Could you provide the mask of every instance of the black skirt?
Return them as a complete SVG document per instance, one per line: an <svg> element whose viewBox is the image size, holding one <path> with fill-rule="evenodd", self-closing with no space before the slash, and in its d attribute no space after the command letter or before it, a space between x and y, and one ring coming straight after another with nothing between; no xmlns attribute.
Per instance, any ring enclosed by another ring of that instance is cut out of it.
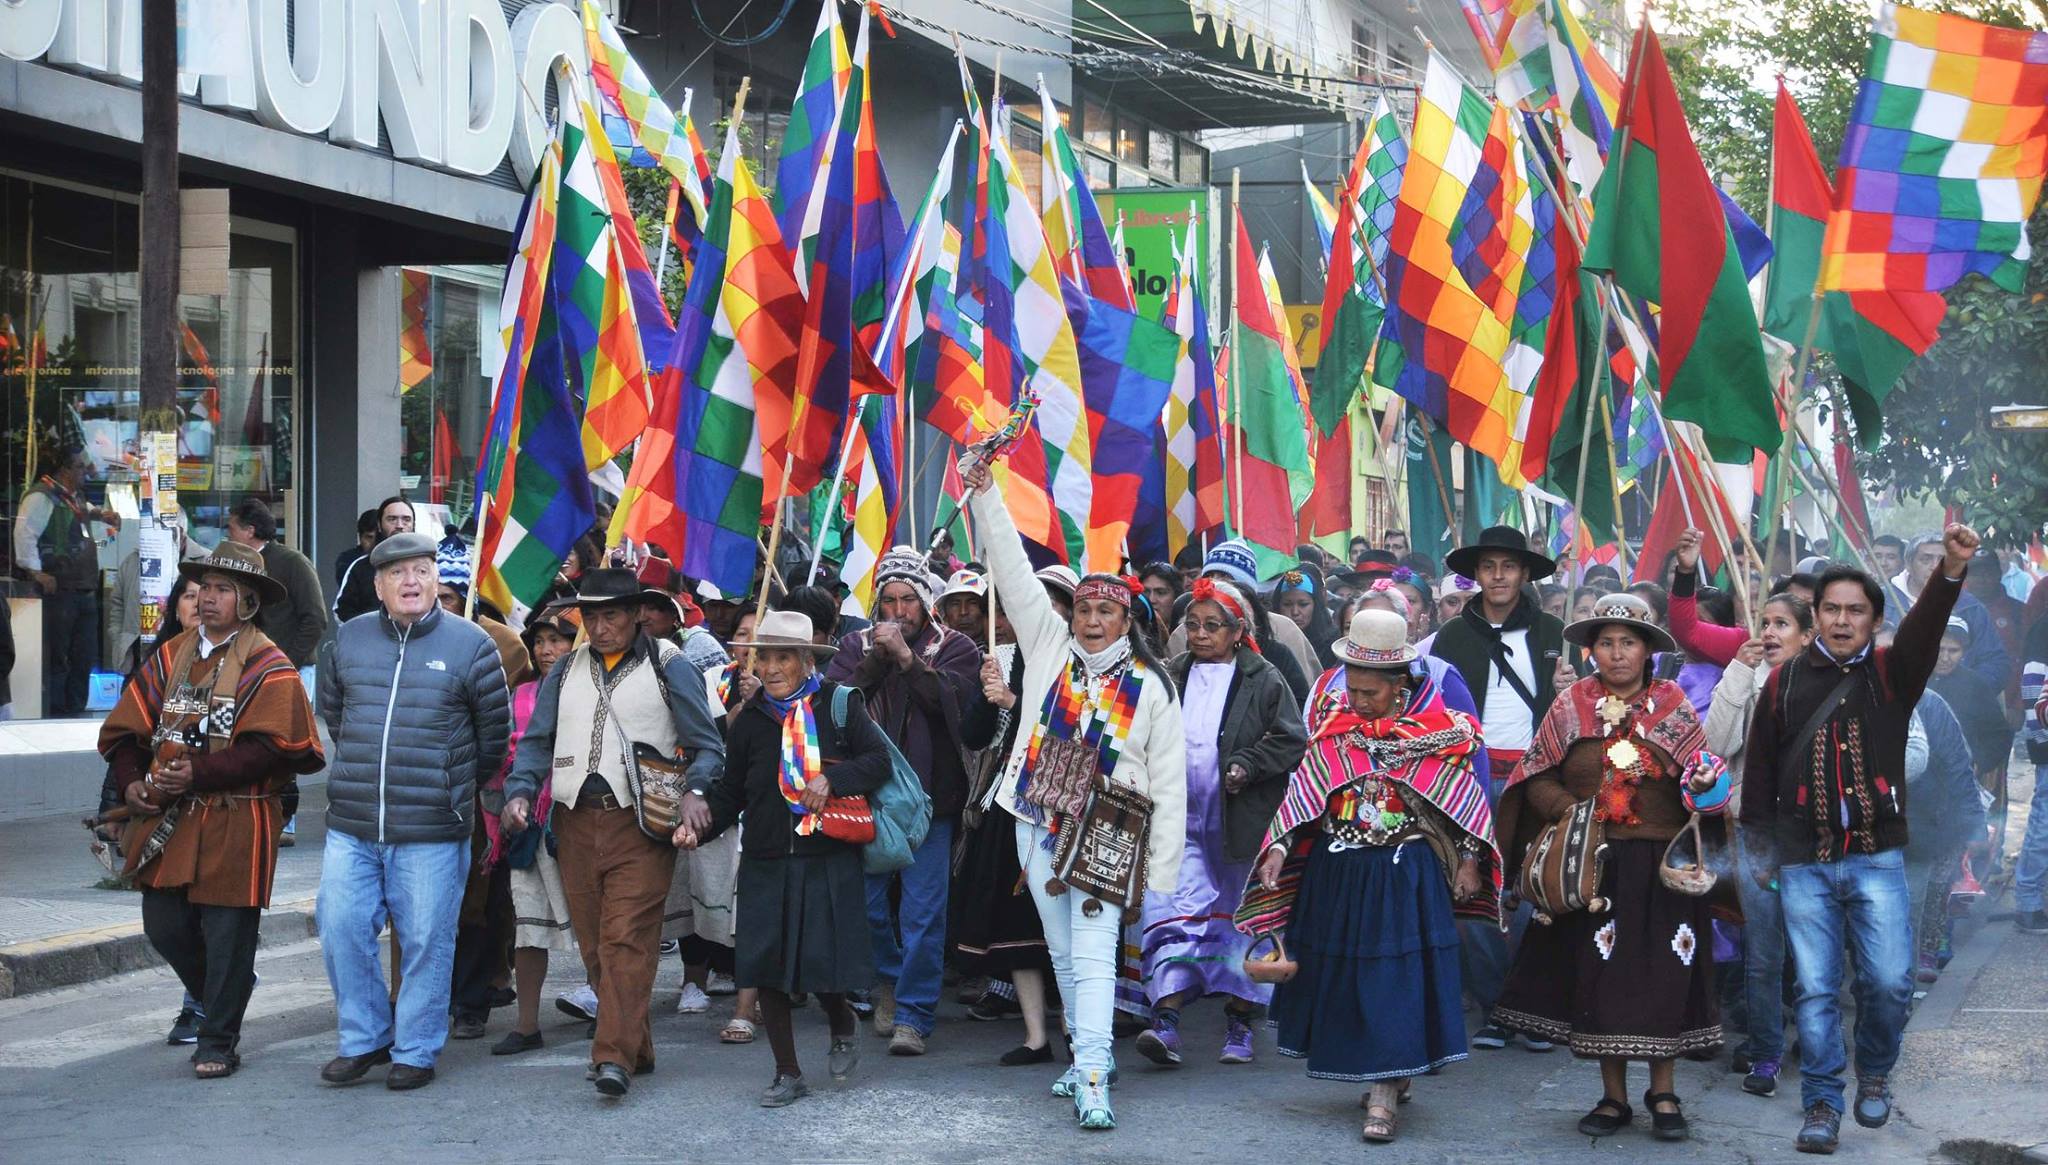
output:
<svg viewBox="0 0 2048 1165"><path fill-rule="evenodd" d="M742 856L739 864L734 964L739 988L771 988L793 993L862 991L873 985L875 974L867 917L865 880L860 849L848 847L825 853L764 859Z"/></svg>
<svg viewBox="0 0 2048 1165"><path fill-rule="evenodd" d="M997 806L985 812L977 828L965 835L951 898L951 931L960 969L968 975L986 975L1009 979L1016 970L1052 971L1041 918L1023 876L1017 853L1016 818Z"/></svg>
<svg viewBox="0 0 2048 1165"><path fill-rule="evenodd" d="M1606 913L1573 912L1548 925L1528 925L1493 1016L1495 1024L1565 1043L1576 1056L1663 1059L1719 1047L1723 1037L1713 985L1712 936L1708 898L1682 895L1665 888L1657 874L1666 842L1634 839L1610 841L1601 889L1612 905Z"/></svg>

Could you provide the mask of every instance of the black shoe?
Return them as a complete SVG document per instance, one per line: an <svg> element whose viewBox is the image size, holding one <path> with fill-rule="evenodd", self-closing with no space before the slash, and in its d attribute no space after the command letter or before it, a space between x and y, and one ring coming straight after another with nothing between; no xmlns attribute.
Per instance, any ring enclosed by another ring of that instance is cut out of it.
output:
<svg viewBox="0 0 2048 1165"><path fill-rule="evenodd" d="M1003 1066L1025 1066L1052 1062L1054 1057L1049 1040L1046 1045L1036 1049L1021 1045L1003 1054L999 1059L999 1064Z"/></svg>
<svg viewBox="0 0 2048 1165"><path fill-rule="evenodd" d="M387 1046L356 1056L337 1056L322 1068L320 1075L322 1080L332 1084L350 1084L360 1079L373 1067L391 1062L391 1047Z"/></svg>
<svg viewBox="0 0 2048 1165"><path fill-rule="evenodd" d="M541 1048L544 1041L540 1032L520 1033L515 1030L508 1033L490 1049L493 1056L513 1055Z"/></svg>
<svg viewBox="0 0 2048 1165"><path fill-rule="evenodd" d="M1578 1129L1581 1134L1591 1137L1611 1136L1629 1125L1633 1118L1633 1109L1624 1101L1604 1097L1578 1124Z"/></svg>
<svg viewBox="0 0 2048 1165"><path fill-rule="evenodd" d="M400 1063L394 1063L386 1079L387 1090L402 1091L418 1089L432 1082L435 1077L435 1069L417 1067Z"/></svg>
<svg viewBox="0 0 2048 1165"><path fill-rule="evenodd" d="M1021 1006L1014 1001L991 994L984 994L968 1010L968 1019L976 1021L989 1022L1007 1020L1021 1016Z"/></svg>
<svg viewBox="0 0 2048 1165"><path fill-rule="evenodd" d="M597 1091L609 1097L623 1097L630 1089L630 1079L625 1069L619 1064L607 1062L598 1065L594 1078Z"/></svg>
<svg viewBox="0 0 2048 1165"><path fill-rule="evenodd" d="M860 1058L858 1040L852 1036L832 1038L828 1055L828 1068L830 1076L836 1080L845 1080L857 1066Z"/></svg>
<svg viewBox="0 0 2048 1165"><path fill-rule="evenodd" d="M1644 1097L1646 1108L1652 1119L1653 1135L1659 1140L1674 1141L1688 1139L1689 1125L1680 1108L1680 1099L1676 1094L1668 1092L1646 1092ZM1660 1111L1656 1106L1663 1103L1670 1103L1676 1111L1668 1112Z"/></svg>
<svg viewBox="0 0 2048 1165"><path fill-rule="evenodd" d="M1856 1099L1853 1106L1854 1119L1862 1127L1874 1129L1884 1126L1892 1115L1892 1099L1885 1076L1859 1077Z"/></svg>
<svg viewBox="0 0 2048 1165"><path fill-rule="evenodd" d="M469 1040L482 1038L486 1033L486 1018L477 1016L458 1015L451 1025L450 1038L457 1040Z"/></svg>
<svg viewBox="0 0 2048 1165"><path fill-rule="evenodd" d="M1489 1021L1475 1032L1470 1039L1471 1046L1488 1049L1503 1049L1513 1034Z"/></svg>
<svg viewBox="0 0 2048 1165"><path fill-rule="evenodd" d="M517 1001L516 991L509 987L492 989L489 996L488 1007L493 1010L515 1005Z"/></svg>
<svg viewBox="0 0 2048 1165"><path fill-rule="evenodd" d="M1803 1124L1795 1139L1795 1147L1799 1152L1817 1154L1834 1154L1839 1144L1840 1113L1826 1103L1817 1101L1805 1109Z"/></svg>
<svg viewBox="0 0 2048 1165"><path fill-rule="evenodd" d="M2022 932L2038 934L2048 934L2048 910L2037 909L2029 912L2017 912L2014 916L2014 926Z"/></svg>
<svg viewBox="0 0 2048 1165"><path fill-rule="evenodd" d="M166 1044L175 1046L196 1044L199 1015L193 1008L183 1008L178 1014L166 1037Z"/></svg>
<svg viewBox="0 0 2048 1165"><path fill-rule="evenodd" d="M1731 1059L1729 1070L1731 1074L1746 1075L1750 1072L1753 1063L1749 1056L1737 1053Z"/></svg>

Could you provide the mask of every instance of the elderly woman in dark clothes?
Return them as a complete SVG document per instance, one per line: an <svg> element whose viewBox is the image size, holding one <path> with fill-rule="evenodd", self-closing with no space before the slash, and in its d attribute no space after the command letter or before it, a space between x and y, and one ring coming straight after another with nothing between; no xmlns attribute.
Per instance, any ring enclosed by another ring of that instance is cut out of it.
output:
<svg viewBox="0 0 2048 1165"><path fill-rule="evenodd" d="M679 825L673 841L690 849L733 827L744 810L737 895L735 978L740 988L759 988L764 1027L776 1060L774 1081L759 1100L763 1107L782 1107L808 1094L795 1048L791 1017L792 995L816 994L831 1026L828 1067L834 1079L845 1079L857 1063L856 1018L846 994L867 987L874 975L861 847L828 837L816 824L828 798L878 791L892 771L886 740L868 715L858 689L846 692L843 715L834 715L837 685L821 680L817 665L837 649L814 643L810 618L797 612L777 611L762 619L752 640L730 644L735 651L753 651L760 688L732 715L724 772L706 791L711 823L701 835Z"/></svg>
<svg viewBox="0 0 2048 1165"><path fill-rule="evenodd" d="M1598 890L1605 908L1578 910L1527 928L1494 1014L1496 1023L1566 1044L1576 1056L1600 1060L1604 1097L1577 1125L1586 1136L1608 1136L1629 1125L1634 1113L1626 1099L1628 1061L1649 1061L1650 1090L1644 1096L1658 1139L1684 1140L1689 1130L1673 1088L1675 1057L1719 1047L1722 1035L1713 982L1708 898L1682 895L1661 882L1659 869L1666 846L1683 828L1690 812L1719 813L1730 787L1725 765L1699 763L1705 742L1703 727L1680 687L1650 674L1651 654L1675 647L1639 596L1613 593L1597 601L1591 615L1564 628L1565 641L1588 648L1597 673L1566 685L1560 660L1560 691L1501 796L1497 819L1510 878L1543 825L1564 819L1589 798L1605 831L1607 855Z"/></svg>

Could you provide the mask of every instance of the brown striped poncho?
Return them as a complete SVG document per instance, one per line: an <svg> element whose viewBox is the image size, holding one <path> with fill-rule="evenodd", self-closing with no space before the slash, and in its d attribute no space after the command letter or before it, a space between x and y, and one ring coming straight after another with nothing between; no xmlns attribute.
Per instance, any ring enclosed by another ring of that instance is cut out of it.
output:
<svg viewBox="0 0 2048 1165"><path fill-rule="evenodd" d="M254 626L244 624L231 641L204 660L198 659L199 628L191 629L163 643L134 673L102 728L99 747L124 787L181 750L195 756L195 789L157 812L130 820L123 837L126 870L140 887L164 890L184 889L193 904L258 908L269 904L282 822L278 791L296 775L318 771L325 764L311 707L296 669L282 651ZM254 780L224 788L204 788L207 763L253 737L271 757Z"/></svg>

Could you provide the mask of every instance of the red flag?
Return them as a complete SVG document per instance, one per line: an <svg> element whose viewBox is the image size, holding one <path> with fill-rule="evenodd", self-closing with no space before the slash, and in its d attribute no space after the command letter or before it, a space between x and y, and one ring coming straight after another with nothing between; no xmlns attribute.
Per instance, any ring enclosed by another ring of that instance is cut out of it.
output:
<svg viewBox="0 0 2048 1165"><path fill-rule="evenodd" d="M1352 451L1351 418L1347 411L1331 434L1317 437L1316 478L1313 495L1300 517L1300 535L1303 542L1315 537L1346 533L1351 529Z"/></svg>
<svg viewBox="0 0 2048 1165"><path fill-rule="evenodd" d="M1648 530L1645 534L1635 566L1635 580L1661 583L1665 558L1675 549L1680 532L1693 526L1707 532L1701 543L1701 560L1706 576L1719 571L1726 562L1707 505L1719 508L1719 528L1735 538L1741 527L1730 511L1717 484L1707 478L1694 456L1682 445L1669 450L1670 457ZM1683 474L1683 494L1674 474Z"/></svg>
<svg viewBox="0 0 2048 1165"><path fill-rule="evenodd" d="M1546 335L1543 362L1528 405L1529 417L1524 439L1520 472L1530 481L1540 480L1547 471L1551 445L1567 404L1582 378L1578 314L1580 253L1571 231L1560 229L1553 232L1557 258L1554 284L1557 292Z"/></svg>

